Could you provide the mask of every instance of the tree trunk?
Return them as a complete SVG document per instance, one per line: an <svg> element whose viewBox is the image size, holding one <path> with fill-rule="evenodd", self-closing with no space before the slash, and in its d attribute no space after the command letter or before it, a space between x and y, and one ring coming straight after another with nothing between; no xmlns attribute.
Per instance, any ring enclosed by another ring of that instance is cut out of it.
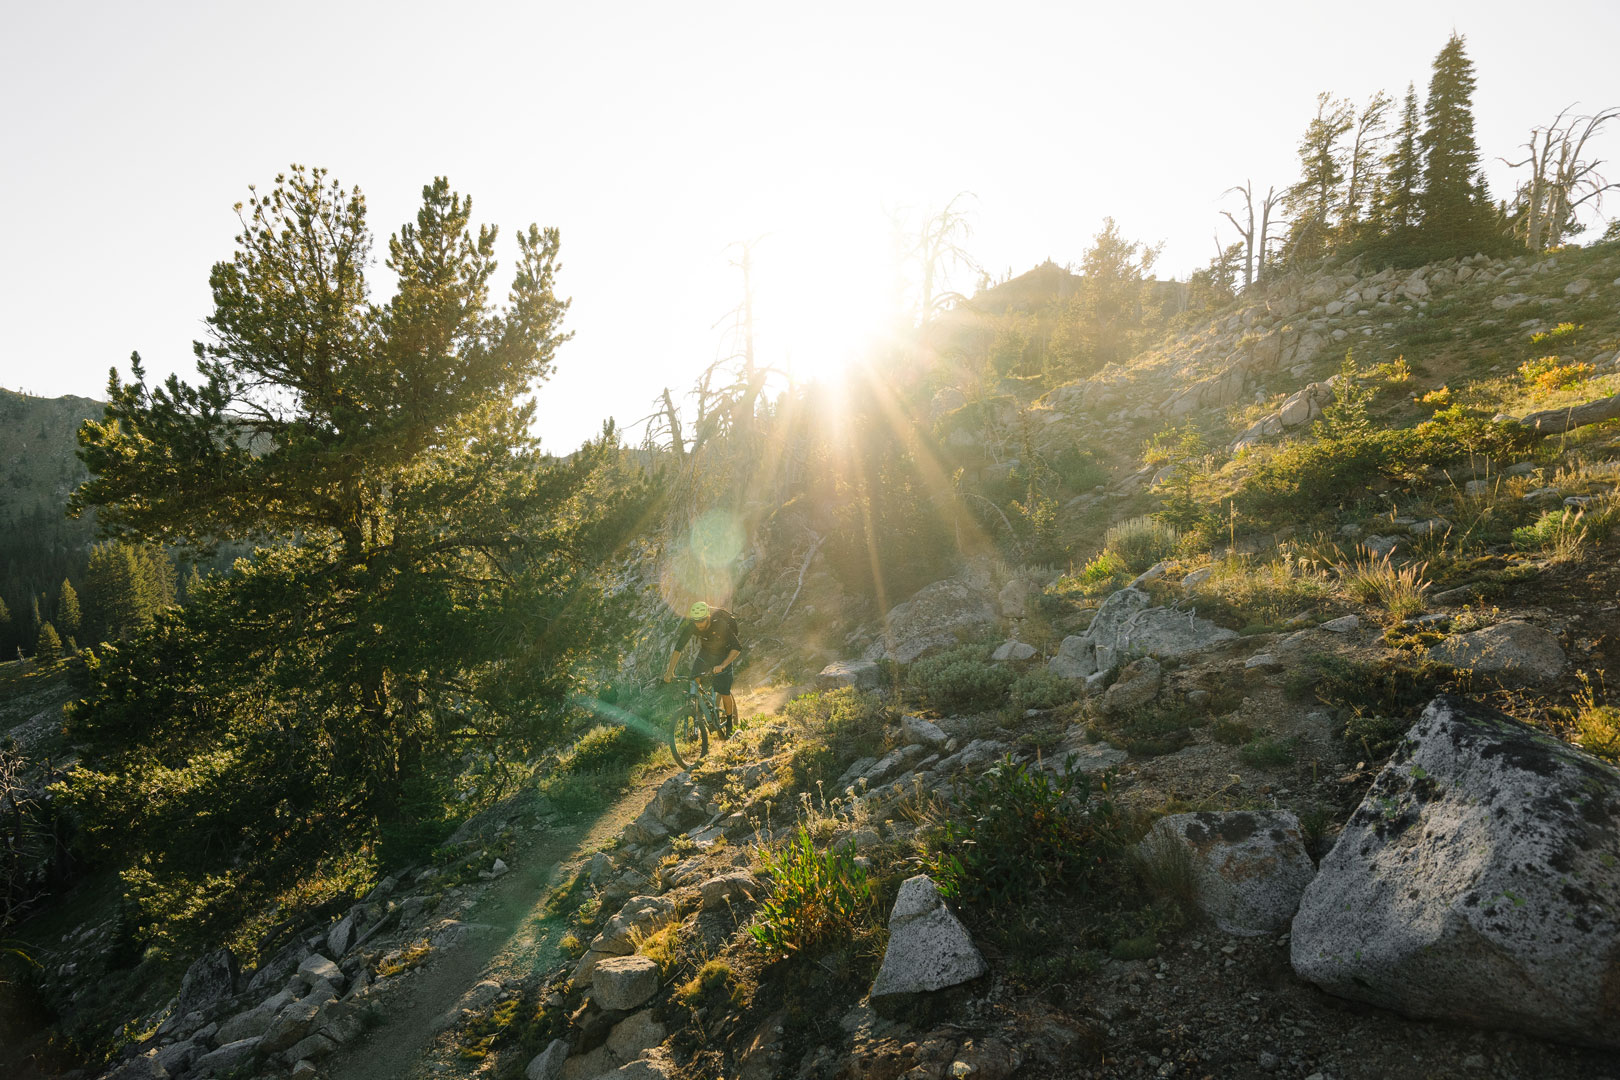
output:
<svg viewBox="0 0 1620 1080"><path fill-rule="evenodd" d="M1548 435L1561 433L1580 427L1613 419L1620 418L1620 392L1582 405L1536 412L1524 416L1518 423L1539 433Z"/></svg>

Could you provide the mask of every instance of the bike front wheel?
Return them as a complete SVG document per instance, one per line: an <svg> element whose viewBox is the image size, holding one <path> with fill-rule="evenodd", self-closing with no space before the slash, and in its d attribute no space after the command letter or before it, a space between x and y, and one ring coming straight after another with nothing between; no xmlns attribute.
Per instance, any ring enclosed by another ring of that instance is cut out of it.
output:
<svg viewBox="0 0 1620 1080"><path fill-rule="evenodd" d="M708 727L689 710L684 709L676 714L670 729L669 744L676 765L684 771L708 753Z"/></svg>

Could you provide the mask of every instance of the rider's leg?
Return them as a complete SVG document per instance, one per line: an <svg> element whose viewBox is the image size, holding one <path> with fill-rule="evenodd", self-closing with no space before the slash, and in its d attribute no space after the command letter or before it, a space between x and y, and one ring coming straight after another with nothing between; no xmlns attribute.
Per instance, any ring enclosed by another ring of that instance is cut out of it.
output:
<svg viewBox="0 0 1620 1080"><path fill-rule="evenodd" d="M718 697L722 708L731 721L736 722L738 718L737 708L734 696L730 694L723 694Z"/></svg>

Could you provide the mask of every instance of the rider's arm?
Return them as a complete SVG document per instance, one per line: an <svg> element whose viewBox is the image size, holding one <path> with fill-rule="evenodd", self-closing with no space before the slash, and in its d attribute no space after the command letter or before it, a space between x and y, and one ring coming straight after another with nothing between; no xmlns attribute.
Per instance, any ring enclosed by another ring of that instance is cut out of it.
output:
<svg viewBox="0 0 1620 1080"><path fill-rule="evenodd" d="M712 670L717 674L732 664L740 655L740 650L733 648L723 662Z"/></svg>
<svg viewBox="0 0 1620 1080"><path fill-rule="evenodd" d="M692 635L692 625L688 620L683 620L675 640L663 678L667 682L673 678L680 655Z"/></svg>

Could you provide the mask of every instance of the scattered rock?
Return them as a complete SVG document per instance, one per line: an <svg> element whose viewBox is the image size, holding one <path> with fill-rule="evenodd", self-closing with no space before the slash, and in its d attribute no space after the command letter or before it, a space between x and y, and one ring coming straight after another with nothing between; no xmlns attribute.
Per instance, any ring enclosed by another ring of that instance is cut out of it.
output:
<svg viewBox="0 0 1620 1080"><path fill-rule="evenodd" d="M910 715L902 715L900 723L900 738L905 745L918 745L933 749L938 749L944 746L949 737L940 727L928 720Z"/></svg>
<svg viewBox="0 0 1620 1080"><path fill-rule="evenodd" d="M563 1066L568 1056L568 1046L565 1040L556 1039L549 1044L546 1049L531 1059L525 1070L525 1080L558 1080L562 1076Z"/></svg>
<svg viewBox="0 0 1620 1080"><path fill-rule="evenodd" d="M1119 678L1105 693L1103 704L1105 712L1116 713L1141 707L1149 703L1156 697L1162 682L1162 667L1152 656L1139 659L1126 666L1121 672Z"/></svg>
<svg viewBox="0 0 1620 1080"><path fill-rule="evenodd" d="M591 994L598 1006L610 1010L631 1010L643 1005L655 995L660 985L659 965L647 957L631 955L604 959L595 966L592 978Z"/></svg>
<svg viewBox="0 0 1620 1080"><path fill-rule="evenodd" d="M1412 524L1409 528L1409 532L1414 536L1427 536L1446 532L1452 527L1446 519L1437 517Z"/></svg>
<svg viewBox="0 0 1620 1080"><path fill-rule="evenodd" d="M1086 634L1067 637L1048 666L1054 673L1071 678L1087 677L1106 670L1123 657L1142 654L1162 658L1176 658L1211 648L1238 635L1190 613L1162 607L1152 607L1149 595L1140 589L1126 588L1114 593L1100 606Z"/></svg>
<svg viewBox="0 0 1620 1080"><path fill-rule="evenodd" d="M751 900L759 893L760 885L751 874L745 871L736 871L715 877L703 882L700 887L703 910L714 910L742 900Z"/></svg>
<svg viewBox="0 0 1620 1080"><path fill-rule="evenodd" d="M344 976L340 968L331 960L319 954L312 954L298 965L297 973L307 985L313 987L317 979L323 980L337 988L341 988L345 982Z"/></svg>
<svg viewBox="0 0 1620 1080"><path fill-rule="evenodd" d="M1211 566L1206 566L1194 570L1185 575L1181 583L1184 589L1194 589L1212 576L1215 568Z"/></svg>
<svg viewBox="0 0 1620 1080"><path fill-rule="evenodd" d="M1566 657L1556 637L1548 631L1521 621L1514 620L1448 639L1433 648L1429 656L1437 662L1515 681L1539 684L1554 681L1564 668Z"/></svg>
<svg viewBox="0 0 1620 1080"><path fill-rule="evenodd" d="M1198 908L1224 932L1255 937L1286 929L1316 871L1305 847L1299 822L1293 813L1282 811L1233 811L1176 814L1159 819L1142 845L1144 856L1155 860L1189 858L1196 888L1194 895Z"/></svg>
<svg viewBox="0 0 1620 1080"><path fill-rule="evenodd" d="M962 923L947 909L933 881L926 875L918 875L903 881L889 919L890 939L870 996L874 999L939 990L977 978L989 969Z"/></svg>
<svg viewBox="0 0 1620 1080"><path fill-rule="evenodd" d="M1357 615L1351 614L1327 621L1319 624L1318 629L1334 633L1349 633L1359 628L1359 619Z"/></svg>
<svg viewBox="0 0 1620 1080"><path fill-rule="evenodd" d="M998 594L998 602L1003 616L1007 618L1022 618L1027 615L1029 586L1027 581L1020 577L1014 577L1005 584Z"/></svg>
<svg viewBox="0 0 1620 1080"><path fill-rule="evenodd" d="M355 927L352 915L346 915L332 926L326 937L326 946L331 955L341 957L346 954L355 936Z"/></svg>
<svg viewBox="0 0 1620 1080"><path fill-rule="evenodd" d="M1382 558L1392 553L1400 543L1397 537L1381 535L1372 535L1365 538L1360 545L1372 558Z"/></svg>
<svg viewBox="0 0 1620 1080"><path fill-rule="evenodd" d="M1536 1037L1620 1048L1620 1000L1614 993L1620 920L1620 772L1485 705L1444 696L1429 705L1372 786L1307 890L1291 934L1294 971L1332 993L1420 1017L1513 1029Z"/></svg>
<svg viewBox="0 0 1620 1080"><path fill-rule="evenodd" d="M828 664L817 676L815 682L817 689L823 691L849 686L864 689L877 688L881 683L881 667L873 660L844 660Z"/></svg>
<svg viewBox="0 0 1620 1080"><path fill-rule="evenodd" d="M260 1048L261 1039L254 1037L227 1043L210 1052L199 1057L192 1065L192 1075L205 1077L231 1071L244 1063Z"/></svg>
<svg viewBox="0 0 1620 1080"><path fill-rule="evenodd" d="M1028 660L1036 654L1035 646L1012 639L1008 639L993 652L991 659L996 662L1014 662Z"/></svg>
<svg viewBox="0 0 1620 1080"><path fill-rule="evenodd" d="M1268 668L1281 666L1276 656L1270 653L1258 653L1246 658L1244 665L1245 669Z"/></svg>
<svg viewBox="0 0 1620 1080"><path fill-rule="evenodd" d="M264 1035L281 1009L296 1000L290 991L282 990L252 1008L237 1014L225 1021L219 1028L216 1041L222 1045Z"/></svg>
<svg viewBox="0 0 1620 1080"><path fill-rule="evenodd" d="M652 1010L644 1010L636 1013L615 1025L610 1033L606 1044L610 1052L621 1061L630 1062L640 1057L648 1050L661 1044L667 1035L666 1027L656 1020Z"/></svg>

